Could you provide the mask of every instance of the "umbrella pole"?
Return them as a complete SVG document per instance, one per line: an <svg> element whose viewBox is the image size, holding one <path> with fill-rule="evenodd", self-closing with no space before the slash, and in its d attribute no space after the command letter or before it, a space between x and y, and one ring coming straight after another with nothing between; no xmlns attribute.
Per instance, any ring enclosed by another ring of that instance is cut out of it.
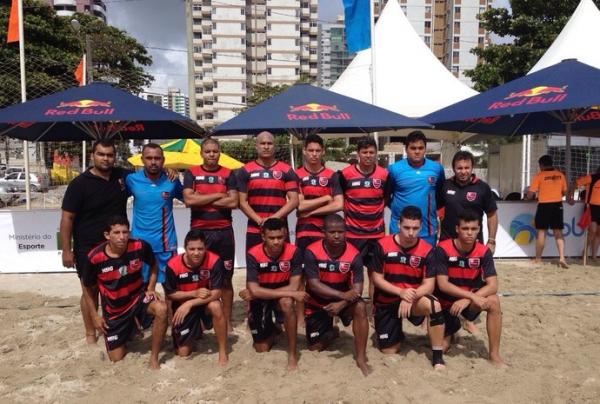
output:
<svg viewBox="0 0 600 404"><path fill-rule="evenodd" d="M571 127L572 123L567 121L566 126L566 143L565 152L566 178L567 184L570 184L571 178L570 171L571 173Z"/></svg>
<svg viewBox="0 0 600 404"><path fill-rule="evenodd" d="M587 264L588 248L589 224L588 225L585 230L584 235L584 247L582 260L583 264L583 266L586 266Z"/></svg>
<svg viewBox="0 0 600 404"><path fill-rule="evenodd" d="M86 140L82 141L82 168L81 170L82 174L85 170L87 165L86 156Z"/></svg>

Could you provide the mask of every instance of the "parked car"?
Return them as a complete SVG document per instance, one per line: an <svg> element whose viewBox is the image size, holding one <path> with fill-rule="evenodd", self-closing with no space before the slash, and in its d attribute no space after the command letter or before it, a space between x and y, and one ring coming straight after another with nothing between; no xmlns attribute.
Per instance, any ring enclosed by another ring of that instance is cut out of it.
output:
<svg viewBox="0 0 600 404"><path fill-rule="evenodd" d="M48 191L49 187L49 180L47 174L30 173L30 184L32 192L44 192ZM24 189L25 185L25 172L13 172L4 176L3 181L12 184L20 189Z"/></svg>
<svg viewBox="0 0 600 404"><path fill-rule="evenodd" d="M18 188L13 185L9 183L5 182L0 182L0 208L7 206L15 202L19 197Z"/></svg>

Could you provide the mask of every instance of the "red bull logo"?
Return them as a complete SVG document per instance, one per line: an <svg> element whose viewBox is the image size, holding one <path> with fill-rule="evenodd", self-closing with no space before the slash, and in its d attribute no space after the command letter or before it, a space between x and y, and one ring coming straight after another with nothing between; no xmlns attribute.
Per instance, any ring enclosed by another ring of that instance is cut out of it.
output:
<svg viewBox="0 0 600 404"><path fill-rule="evenodd" d="M518 92L512 92L503 99L506 101L498 101L491 104L488 108L488 110L494 110L520 106L523 105L548 104L559 103L563 101L567 98L567 85L561 87L547 86L538 86Z"/></svg>
<svg viewBox="0 0 600 404"><path fill-rule="evenodd" d="M82 100L70 101L64 102L60 102L55 108L51 108L45 111L45 115L59 116L64 115L112 115L114 112L114 108L112 108L111 101L102 101L87 99Z"/></svg>
<svg viewBox="0 0 600 404"><path fill-rule="evenodd" d="M330 105L315 103L309 103L301 105L294 105L290 106L287 115L288 120L347 120L351 119L350 114L340 111L336 105Z"/></svg>

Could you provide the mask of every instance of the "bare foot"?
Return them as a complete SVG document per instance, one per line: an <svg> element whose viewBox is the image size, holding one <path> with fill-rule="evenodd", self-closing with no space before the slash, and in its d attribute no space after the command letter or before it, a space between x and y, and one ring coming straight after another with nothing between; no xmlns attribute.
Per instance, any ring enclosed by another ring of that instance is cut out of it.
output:
<svg viewBox="0 0 600 404"><path fill-rule="evenodd" d="M530 263L538 265L538 264L542 264L544 262L540 259L535 259L535 258L530 260Z"/></svg>
<svg viewBox="0 0 600 404"><path fill-rule="evenodd" d="M86 343L91 345L97 343L97 337L95 333L93 334L86 334L85 340L86 338Z"/></svg>
<svg viewBox="0 0 600 404"><path fill-rule="evenodd" d="M218 364L221 366L226 366L228 363L228 356L225 352L225 354L219 354Z"/></svg>
<svg viewBox="0 0 600 404"><path fill-rule="evenodd" d="M446 368L445 364L438 363L433 366L433 369L437 371L438 370L442 370L446 369Z"/></svg>
<svg viewBox="0 0 600 404"><path fill-rule="evenodd" d="M158 361L158 359L150 359L149 368L153 370L160 370L160 365Z"/></svg>
<svg viewBox="0 0 600 404"><path fill-rule="evenodd" d="M558 264L558 266L564 269L568 269L569 267L567 263L565 262L567 261L559 261Z"/></svg>
<svg viewBox="0 0 600 404"><path fill-rule="evenodd" d="M490 363L495 366L495 367L505 369L503 368L508 368L508 366L502 359L499 355L490 355L489 360Z"/></svg>
<svg viewBox="0 0 600 404"><path fill-rule="evenodd" d="M357 367L361 370L362 374L366 377L372 373L372 368L368 363L367 364L368 360L365 356L365 358L356 360Z"/></svg>
<svg viewBox="0 0 600 404"><path fill-rule="evenodd" d="M480 334L479 330L475 324L474 322L468 321L464 321L463 324L463 329L475 336L477 336Z"/></svg>
<svg viewBox="0 0 600 404"><path fill-rule="evenodd" d="M291 355L289 355L288 358L287 370L289 371L293 371L297 370L298 366L297 365L297 358L295 354Z"/></svg>

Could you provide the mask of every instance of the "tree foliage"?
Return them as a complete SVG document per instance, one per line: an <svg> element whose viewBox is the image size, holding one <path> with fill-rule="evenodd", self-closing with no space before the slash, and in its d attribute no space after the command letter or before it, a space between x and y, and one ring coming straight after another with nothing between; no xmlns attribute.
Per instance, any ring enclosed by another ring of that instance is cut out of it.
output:
<svg viewBox="0 0 600 404"><path fill-rule="evenodd" d="M504 8L492 8L483 13L480 17L482 27L488 31L506 40L514 39L512 43L492 44L485 48L475 48L471 51L481 59L478 65L465 73L475 84L475 90L483 91L525 75L540 58L558 35L578 5L580 0L510 0L511 10ZM600 0L595 0L596 5L600 5Z"/></svg>

